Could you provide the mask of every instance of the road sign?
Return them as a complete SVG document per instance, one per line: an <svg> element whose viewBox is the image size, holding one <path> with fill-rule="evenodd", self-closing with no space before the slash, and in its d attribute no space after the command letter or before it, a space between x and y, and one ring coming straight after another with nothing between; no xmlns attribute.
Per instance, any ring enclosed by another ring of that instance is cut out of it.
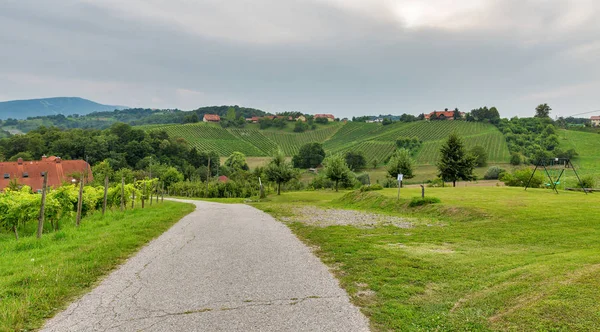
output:
<svg viewBox="0 0 600 332"><path fill-rule="evenodd" d="M401 181L403 181L403 174L398 174L397 180L400 182Z"/></svg>

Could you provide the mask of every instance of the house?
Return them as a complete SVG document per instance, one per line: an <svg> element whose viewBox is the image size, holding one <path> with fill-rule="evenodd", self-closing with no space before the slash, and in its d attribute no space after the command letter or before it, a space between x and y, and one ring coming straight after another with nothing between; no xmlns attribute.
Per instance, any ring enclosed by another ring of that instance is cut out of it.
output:
<svg viewBox="0 0 600 332"><path fill-rule="evenodd" d="M216 122L216 123L220 122L220 116L215 114L205 114L203 117L203 121L206 122Z"/></svg>
<svg viewBox="0 0 600 332"><path fill-rule="evenodd" d="M591 118L590 118L592 126L598 127L599 125L600 127L600 116L591 116Z"/></svg>
<svg viewBox="0 0 600 332"><path fill-rule="evenodd" d="M305 116L304 115L300 115L300 116L296 118L296 121L306 122L307 120Z"/></svg>
<svg viewBox="0 0 600 332"><path fill-rule="evenodd" d="M230 179L226 176L222 175L218 177L218 182L223 183L227 183L229 180Z"/></svg>
<svg viewBox="0 0 600 332"><path fill-rule="evenodd" d="M31 187L34 192L41 192L43 185L43 175L46 171L48 175L47 183L48 187L56 187L60 186L64 183L72 183L74 179L75 181L80 178L83 173L87 183L93 181L93 176L89 164L82 160L63 160L59 157L44 157L39 161L24 161L20 158L15 162L0 162L0 189L2 191L10 185L11 181L15 182L20 186L25 185Z"/></svg>
<svg viewBox="0 0 600 332"><path fill-rule="evenodd" d="M260 118L255 116L256 117L246 118L247 123L248 122L253 123L258 123Z"/></svg>
<svg viewBox="0 0 600 332"><path fill-rule="evenodd" d="M435 111L428 114L424 114L424 119L428 121L432 119L433 118L437 120L454 120L454 110L449 110L447 109L443 111ZM465 118L465 113L463 112L459 112L461 118Z"/></svg>
<svg viewBox="0 0 600 332"><path fill-rule="evenodd" d="M316 119L321 118L326 118L329 122L333 122L335 120L335 116L331 114L315 114L314 118Z"/></svg>

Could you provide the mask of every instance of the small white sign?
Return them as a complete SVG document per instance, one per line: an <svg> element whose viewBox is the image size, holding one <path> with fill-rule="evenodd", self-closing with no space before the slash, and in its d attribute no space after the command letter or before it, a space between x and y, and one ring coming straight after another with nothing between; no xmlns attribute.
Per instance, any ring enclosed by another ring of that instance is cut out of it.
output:
<svg viewBox="0 0 600 332"><path fill-rule="evenodd" d="M403 174L398 174L397 180L400 182L401 181L403 181Z"/></svg>

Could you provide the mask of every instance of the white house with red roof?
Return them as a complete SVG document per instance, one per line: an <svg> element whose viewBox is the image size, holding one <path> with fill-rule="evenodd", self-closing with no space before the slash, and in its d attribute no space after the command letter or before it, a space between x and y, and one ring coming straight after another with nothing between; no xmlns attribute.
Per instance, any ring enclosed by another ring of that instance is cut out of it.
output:
<svg viewBox="0 0 600 332"><path fill-rule="evenodd" d="M596 126L594 127L600 126L600 116L591 116L591 118L590 118L592 126Z"/></svg>
<svg viewBox="0 0 600 332"><path fill-rule="evenodd" d="M203 122L220 122L220 116L216 114L204 114L203 118Z"/></svg>
<svg viewBox="0 0 600 332"><path fill-rule="evenodd" d="M446 109L443 111L435 111L428 114L424 114L424 119L428 121L432 119L441 120L454 120L454 115L455 111ZM464 118L465 117L465 113L463 112L459 112L460 118Z"/></svg>

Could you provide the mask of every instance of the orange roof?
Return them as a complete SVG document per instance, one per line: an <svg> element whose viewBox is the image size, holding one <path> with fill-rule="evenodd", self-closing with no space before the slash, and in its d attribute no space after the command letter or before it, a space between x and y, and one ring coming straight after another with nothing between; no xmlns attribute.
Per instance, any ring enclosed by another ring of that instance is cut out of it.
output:
<svg viewBox="0 0 600 332"><path fill-rule="evenodd" d="M335 119L335 116L331 114L316 114L315 113L314 118L328 118Z"/></svg>
<svg viewBox="0 0 600 332"><path fill-rule="evenodd" d="M4 190L9 185L10 181L16 179L19 185L26 185L30 187L35 191L42 189L43 183L42 172L48 172L48 181L47 183L49 187L56 187L61 185L65 182L69 183L74 179L73 175L79 174L83 172L89 171L87 182L93 181L93 176L89 164L82 160L62 160L56 157L49 157L39 161L24 161L20 160L16 162L0 162L0 190Z"/></svg>
<svg viewBox="0 0 600 332"><path fill-rule="evenodd" d="M205 114L204 116L204 120L209 121L214 121L219 122L220 120L220 116L215 114Z"/></svg>
<svg viewBox="0 0 600 332"><path fill-rule="evenodd" d="M455 111L451 110L453 111L435 111L428 114L425 114L425 119L429 119L435 113L438 118L442 115L447 118L449 118L454 117L454 113ZM458 113L462 116L464 114L461 112Z"/></svg>

